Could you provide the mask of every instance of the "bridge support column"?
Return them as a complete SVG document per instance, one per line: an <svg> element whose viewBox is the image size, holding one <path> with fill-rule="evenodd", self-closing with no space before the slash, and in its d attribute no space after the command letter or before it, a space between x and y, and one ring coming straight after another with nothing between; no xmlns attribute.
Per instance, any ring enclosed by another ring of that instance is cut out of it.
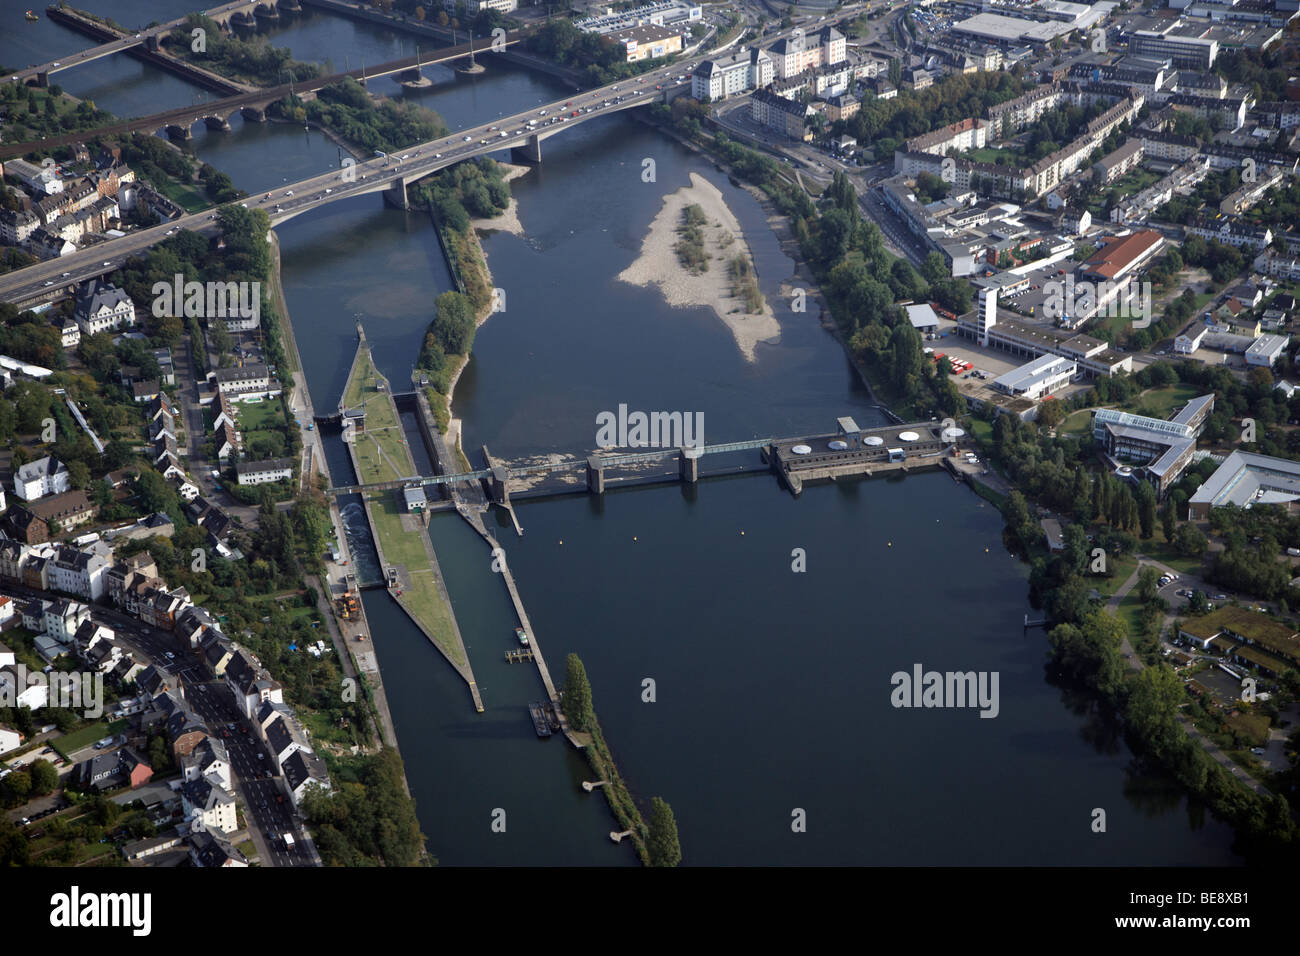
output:
<svg viewBox="0 0 1300 956"><path fill-rule="evenodd" d="M493 504L501 506L509 506L509 497L507 488L508 470L502 466L493 466L492 471L492 476L490 480L490 490Z"/></svg>
<svg viewBox="0 0 1300 956"><path fill-rule="evenodd" d="M225 118L218 116L206 116L204 121L208 129L227 131L231 129L229 122Z"/></svg>
<svg viewBox="0 0 1300 956"><path fill-rule="evenodd" d="M406 189L406 179L398 177L384 192L383 196L386 203L396 208L404 210L409 209L409 202Z"/></svg>
<svg viewBox="0 0 1300 956"><path fill-rule="evenodd" d="M161 45L157 34L153 34L145 38L144 43L144 48L150 52L158 52Z"/></svg>
<svg viewBox="0 0 1300 956"><path fill-rule="evenodd" d="M699 459L701 455L701 449L684 447L679 450L679 471L681 479L685 482L693 484L698 482L699 470Z"/></svg>
<svg viewBox="0 0 1300 956"><path fill-rule="evenodd" d="M535 134L530 137L525 145L511 148L511 154L513 162L537 165L541 163L540 137Z"/></svg>
<svg viewBox="0 0 1300 956"><path fill-rule="evenodd" d="M603 468L599 458L595 456L590 456L587 461L586 471L588 492L597 495L603 495L605 488L605 478Z"/></svg>
<svg viewBox="0 0 1300 956"><path fill-rule="evenodd" d="M35 77L35 85L40 88L47 88L49 85L49 74L46 72L38 72Z"/></svg>
<svg viewBox="0 0 1300 956"><path fill-rule="evenodd" d="M169 139L187 141L193 137L189 126L182 126L174 124L170 124L165 128Z"/></svg>
<svg viewBox="0 0 1300 956"><path fill-rule="evenodd" d="M266 113L264 109L252 106L245 106L240 109L241 115L246 119L261 123L267 121Z"/></svg>

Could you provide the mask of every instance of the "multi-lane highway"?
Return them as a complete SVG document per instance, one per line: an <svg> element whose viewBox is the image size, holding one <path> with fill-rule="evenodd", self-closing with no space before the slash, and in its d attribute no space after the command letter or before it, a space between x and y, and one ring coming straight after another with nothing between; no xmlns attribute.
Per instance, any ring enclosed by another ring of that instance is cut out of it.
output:
<svg viewBox="0 0 1300 956"><path fill-rule="evenodd" d="M411 147L396 156L381 155L242 200L243 207L264 209L274 225L339 199L385 190L398 180L408 183L463 160L554 135L570 124L649 103L673 90L689 85L689 65L676 65L590 91ZM0 300L23 304L59 295L68 287L114 270L127 260L183 229L207 232L215 229L216 212L205 211L95 244L66 256L42 262L0 277Z"/></svg>

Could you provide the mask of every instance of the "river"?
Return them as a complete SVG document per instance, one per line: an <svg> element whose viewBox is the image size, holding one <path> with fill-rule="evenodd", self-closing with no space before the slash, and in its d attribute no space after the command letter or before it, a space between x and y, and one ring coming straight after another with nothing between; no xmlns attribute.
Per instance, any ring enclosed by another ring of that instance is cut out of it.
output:
<svg viewBox="0 0 1300 956"><path fill-rule="evenodd" d="M1235 863L1229 828L1203 813L1166 780L1141 769L1114 730L1045 678L1043 632L1022 633L1027 571L1000 547L1001 519L989 504L935 472L897 480L847 481L812 487L796 500L765 475L519 503L523 537L498 529L553 674L561 681L568 651L585 659L603 729L637 797L663 796L674 806L686 864L1170 865ZM483 443L503 459L593 448L596 413L617 409L703 411L708 442L830 430L837 415L880 421L838 344L810 315L777 308L782 336L747 363L712 311L666 308L658 291L619 284L663 198L700 173L718 186L744 227L769 302L792 272L757 203L703 160L626 116L586 123L544 143L544 163L513 184L525 236L491 234L483 244L507 305L480 329L454 404L472 462ZM482 541L455 515L435 515L431 532L487 709L475 715L462 682L382 591L363 597L417 808L432 852L447 865L632 865L632 851L606 838L615 823L601 797L580 790L587 764L559 738L537 741L525 705L542 694L534 668L504 663L515 621ZM338 399L362 321L379 366L397 387L407 380L437 296L451 283L427 216L387 209L372 195L300 217L280 228L285 292L315 406L330 409ZM337 148L318 133L236 120L230 133L195 129L194 150L253 193L337 163ZM473 79L438 70L421 99L455 127L475 116L510 113L563 92L557 81L493 64ZM184 82L125 59L60 75L66 89L123 115L184 102L196 92ZM318 14L274 28L274 38L301 59L377 62L412 50L376 28ZM890 674L924 668L999 673L999 716L982 720L974 709L894 709ZM0 41L0 59L19 65L84 47L84 41L43 20L17 55L12 36ZM83 1L130 26L181 14L180 0ZM327 453L336 480L352 478L337 440ZM1106 833L1092 832L1093 809L1106 810ZM655 183L640 180L645 158L655 159ZM804 549L807 571L792 571L794 549Z"/></svg>

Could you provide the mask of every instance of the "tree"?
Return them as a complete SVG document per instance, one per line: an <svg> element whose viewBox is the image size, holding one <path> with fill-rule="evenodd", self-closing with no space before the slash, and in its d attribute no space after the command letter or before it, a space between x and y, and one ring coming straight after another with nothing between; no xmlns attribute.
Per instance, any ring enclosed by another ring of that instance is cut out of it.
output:
<svg viewBox="0 0 1300 956"><path fill-rule="evenodd" d="M675 818L668 803L659 797L654 797L651 802L651 810L648 825L649 830L646 844L650 865L658 867L674 867L682 860Z"/></svg>
<svg viewBox="0 0 1300 956"><path fill-rule="evenodd" d="M58 771L50 761L43 759L38 759L30 765L29 770L31 781L31 792L35 795L43 795L51 793L58 785Z"/></svg>
<svg viewBox="0 0 1300 956"><path fill-rule="evenodd" d="M561 700L561 709L575 728L581 731L589 729L594 715L590 685L583 665L577 654L569 653L566 660L566 681Z"/></svg>
<svg viewBox="0 0 1300 956"><path fill-rule="evenodd" d="M1167 500L1161 514L1161 519L1162 531L1166 541L1172 543L1177 529L1177 518L1176 505L1172 497Z"/></svg>
<svg viewBox="0 0 1300 956"><path fill-rule="evenodd" d="M1156 596L1158 588L1158 573L1155 567L1148 565L1144 565L1139 572L1138 591L1139 600L1144 604L1148 603Z"/></svg>
<svg viewBox="0 0 1300 956"><path fill-rule="evenodd" d="M1177 712L1185 697L1183 682L1171 668L1162 664L1142 669L1131 681L1125 715L1129 724L1138 735L1148 740L1155 740L1170 734L1175 728Z"/></svg>
<svg viewBox="0 0 1300 956"><path fill-rule="evenodd" d="M1192 523L1184 523L1177 528L1174 538L1174 544L1180 554L1187 556L1198 556L1203 554L1208 546L1207 538L1201 530Z"/></svg>
<svg viewBox="0 0 1300 956"><path fill-rule="evenodd" d="M86 489L90 482L90 469L83 461L77 460L70 460L67 464L71 486L75 489Z"/></svg>
<svg viewBox="0 0 1300 956"><path fill-rule="evenodd" d="M436 312L432 327L433 335L447 354L467 354L471 348L475 330L475 320L470 300L463 294L455 290L442 293L436 300Z"/></svg>
<svg viewBox="0 0 1300 956"><path fill-rule="evenodd" d="M1136 498L1138 509L1138 519L1141 529L1141 537L1146 540L1153 536L1156 517L1156 499L1154 488L1146 481L1139 483Z"/></svg>

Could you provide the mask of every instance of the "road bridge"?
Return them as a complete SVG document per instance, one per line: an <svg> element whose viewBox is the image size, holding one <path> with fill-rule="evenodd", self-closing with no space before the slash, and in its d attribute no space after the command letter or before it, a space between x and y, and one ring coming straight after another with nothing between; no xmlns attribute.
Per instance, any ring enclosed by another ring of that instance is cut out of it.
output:
<svg viewBox="0 0 1300 956"><path fill-rule="evenodd" d="M250 196L242 205L265 210L273 226L345 198L381 192L393 206L408 208L406 188L417 180L462 161L509 149L516 160L540 163L542 141L589 120L666 100L689 91L689 80L679 82L669 76L682 67L674 66L640 77L640 82L625 80L570 97L411 147L398 156L382 155L355 163L347 159L343 168L296 182L259 196ZM0 276L0 300L26 306L63 297L72 286L117 269L128 257L142 253L181 227L209 235L217 231L216 213L204 211L96 244L76 252ZM467 55L467 47L452 56Z"/></svg>
<svg viewBox="0 0 1300 956"><path fill-rule="evenodd" d="M624 79L525 111L414 146L394 157L383 155L359 162L344 159L344 168L317 175L260 196L250 196L243 206L264 209L274 226L341 199L379 192L393 205L407 209L406 187L415 181L458 162L510 148L514 161L540 163L542 141L598 117L672 100L690 92L690 72L709 54L699 54L664 66L631 80ZM0 300L24 307L63 298L78 284L114 271L130 257L140 254L182 227L210 236L218 230L215 212L201 212L93 245L66 256L29 266L0 276ZM506 36L507 46L524 38L519 33ZM770 36L772 42L790 34L790 30ZM92 134L85 131L73 139L83 139Z"/></svg>

